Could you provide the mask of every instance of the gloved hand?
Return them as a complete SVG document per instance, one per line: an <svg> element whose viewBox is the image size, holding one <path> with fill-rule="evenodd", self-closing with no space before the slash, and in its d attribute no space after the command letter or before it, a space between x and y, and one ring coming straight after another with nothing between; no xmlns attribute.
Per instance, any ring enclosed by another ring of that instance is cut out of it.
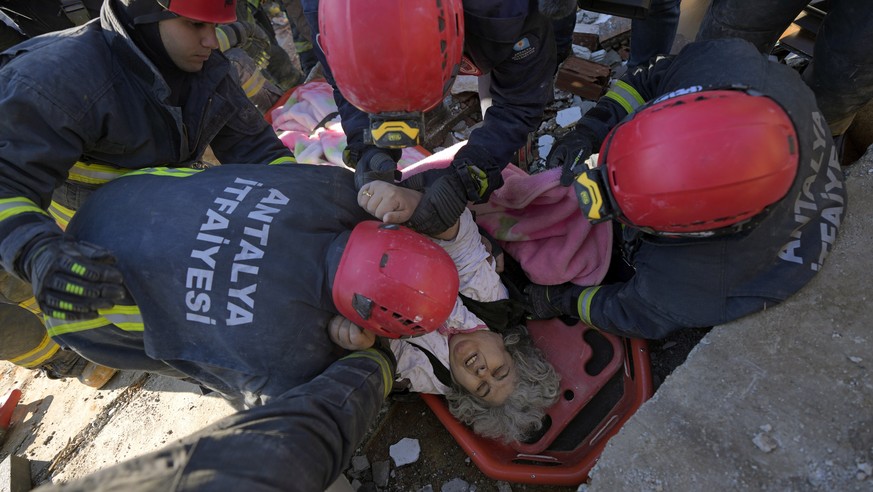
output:
<svg viewBox="0 0 873 492"><path fill-rule="evenodd" d="M232 23L217 26L216 30L219 41L219 47L221 51L226 51L231 48L237 47L243 49L255 62L259 68L264 68L269 64L270 52L270 41L268 35L258 25L243 21L237 21Z"/></svg>
<svg viewBox="0 0 873 492"><path fill-rule="evenodd" d="M396 161L386 150L372 146L369 146L360 153L360 157L354 162L349 162L355 170L355 185L358 190L367 183L374 181L383 181L394 184L399 175Z"/></svg>
<svg viewBox="0 0 873 492"><path fill-rule="evenodd" d="M415 175L401 183L404 186L425 191L421 201L406 225L423 234L434 236L445 231L457 222L468 201L476 203L484 203L493 191L503 185L501 170L485 147L468 143L457 152L454 159L448 168L429 170Z"/></svg>
<svg viewBox="0 0 873 492"><path fill-rule="evenodd" d="M82 320L96 318L98 309L110 308L125 295L121 272L113 266L116 261L107 250L85 242L77 242L58 234L34 240L22 256L21 264L22 273L32 284L34 294L44 314L51 317L68 320Z"/></svg>
<svg viewBox="0 0 873 492"><path fill-rule="evenodd" d="M528 313L528 319L548 319L563 316L568 316L578 319L577 301L585 287L569 283L547 286L532 283L525 287L524 291L526 298L526 309Z"/></svg>
<svg viewBox="0 0 873 492"><path fill-rule="evenodd" d="M578 175L582 173L586 168L584 161L591 155L595 147L597 139L593 132L585 126L577 126L574 130L555 143L548 155L546 161L546 168L562 167L560 182L561 186L570 186Z"/></svg>

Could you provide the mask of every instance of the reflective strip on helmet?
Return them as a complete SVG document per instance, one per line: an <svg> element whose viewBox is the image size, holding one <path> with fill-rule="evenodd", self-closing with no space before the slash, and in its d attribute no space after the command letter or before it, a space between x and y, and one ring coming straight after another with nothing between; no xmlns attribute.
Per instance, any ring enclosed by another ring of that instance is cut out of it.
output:
<svg viewBox="0 0 873 492"><path fill-rule="evenodd" d="M591 306L594 296L601 287L597 286L584 289L577 300L577 310L581 321L586 324L593 327L595 326L591 322L590 312Z"/></svg>
<svg viewBox="0 0 873 492"><path fill-rule="evenodd" d="M646 102L640 95L635 88L623 81L617 79L613 84L609 91L603 96L617 102L629 114L633 112Z"/></svg>
<svg viewBox="0 0 873 492"><path fill-rule="evenodd" d="M8 360L16 365L28 368L34 368L40 365L53 356L60 349L59 345L55 342L46 334L37 347L30 351L17 357Z"/></svg>
<svg viewBox="0 0 873 492"><path fill-rule="evenodd" d="M202 171L202 169L186 168L178 168L156 167L154 168L145 168L127 173L125 176L144 175L166 176L173 177L187 177L193 175Z"/></svg>
<svg viewBox="0 0 873 492"><path fill-rule="evenodd" d="M255 70L252 74L241 86L248 98L251 98L255 96L262 90L266 80L259 70Z"/></svg>
<svg viewBox="0 0 873 492"><path fill-rule="evenodd" d="M79 161L75 163L69 172L69 180L76 183L93 184L99 185L106 183L130 172L130 170L108 165L87 163Z"/></svg>
<svg viewBox="0 0 873 492"><path fill-rule="evenodd" d="M0 221L25 213L37 213L48 216L48 213L36 205L33 201L23 197L14 197L12 198L8 198L0 199Z"/></svg>
<svg viewBox="0 0 873 492"><path fill-rule="evenodd" d="M75 211L56 202L52 201L48 209L49 214L53 217L58 225L59 225L64 231L75 213Z"/></svg>

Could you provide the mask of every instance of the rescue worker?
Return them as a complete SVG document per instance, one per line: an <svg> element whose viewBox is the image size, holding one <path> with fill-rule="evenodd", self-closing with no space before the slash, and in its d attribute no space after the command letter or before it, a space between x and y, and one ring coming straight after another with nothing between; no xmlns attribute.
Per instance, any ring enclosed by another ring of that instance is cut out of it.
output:
<svg viewBox="0 0 873 492"><path fill-rule="evenodd" d="M61 349L47 335L35 316L28 318L19 305L33 309L37 302L42 312L57 319L85 320L97 317L97 310L111 307L123 296L122 279L108 252L75 242L62 231L67 220L97 186L129 171L155 165L187 167L200 161L208 145L220 161L265 163L293 161L293 157L234 81L227 61L216 49L215 24L235 21L235 4L224 0L110 0L103 4L100 21L27 40L0 54L0 144L4 150L0 156L0 261L5 275L0 310L0 348L4 359L29 368L49 367L57 377L75 376L82 359ZM123 199L111 206L126 211L131 205ZM23 282L31 284L33 297L25 298Z"/></svg>
<svg viewBox="0 0 873 492"><path fill-rule="evenodd" d="M329 81L335 80L335 96L347 138L346 163L357 170L358 186L375 179L394 182L400 145L415 145L415 135L423 135L422 114L441 104L457 72L480 76L481 83L488 86L493 100L483 116L483 125L472 132L470 138L447 169L433 170L419 176L419 186L428 186L425 196L408 226L431 236L454 225L468 201L485 202L493 191L502 185L501 171L510 161L516 151L526 145L529 134L539 128L546 104L553 98L553 76L556 59L551 19L538 12L537 3L528 0L448 1L420 5L396 0L323 2L303 0L304 11L320 43L318 55Z"/></svg>
<svg viewBox="0 0 873 492"><path fill-rule="evenodd" d="M827 3L827 12L816 35L812 60L803 71L803 78L815 94L818 106L829 125L832 135L839 136L846 132L858 111L873 99L873 54L869 48L873 43L873 22L870 15L870 3L863 0L833 0ZM697 36L698 40L732 37L744 39L754 44L761 53L769 54L780 37L810 0L771 1L765 2L742 0L713 0L704 16Z"/></svg>
<svg viewBox="0 0 873 492"><path fill-rule="evenodd" d="M792 68L770 61L746 41L735 38L691 43L676 56L659 59L652 65L624 75L549 156L551 166L562 166L576 189L584 212L591 221L613 220L616 246L607 280L597 286L529 286L531 316L537 319L568 315L604 331L630 337L659 339L683 328L712 327L776 305L800 289L814 277L833 248L845 212L846 192L827 124L810 90ZM588 171L582 162L599 147L598 165Z"/></svg>
<svg viewBox="0 0 873 492"><path fill-rule="evenodd" d="M246 410L224 418L202 430L162 449L124 462L70 482L46 484L36 489L41 492L60 490L66 491L125 490L152 491L223 490L298 491L353 490L342 473L379 414L392 383L393 361L389 352L370 349L352 353L333 363L311 380L294 388L266 405Z"/></svg>
<svg viewBox="0 0 873 492"><path fill-rule="evenodd" d="M70 224L69 235L114 252L130 295L123 304L101 312L102 318L84 323L48 318L48 330L54 339L90 359L109 366L185 377L248 405L263 404L315 376L343 353L338 347L353 350L371 347L381 336L397 358L397 380L411 391L440 394L469 393L487 407L492 431L514 438L541 424L544 410L557 398L558 379L552 367L530 345L530 339L509 332L524 318L520 308L511 320L506 308L508 291L499 278L468 210L443 239L430 239L401 226L384 227L360 206L354 190L354 175L345 168L329 166L259 166L225 165L200 171L159 168L120 178L96 191ZM113 209L108 205L122 199L153 204L138 211ZM394 197L370 187L371 199L389 205ZM151 232L147 237L129 232L146 228ZM503 316L475 314L490 308ZM401 189L383 182L370 184Z"/></svg>
<svg viewBox="0 0 873 492"><path fill-rule="evenodd" d="M290 26L294 43L295 49L301 69L304 74L308 75L318 62L314 48L314 44L310 27L303 12L303 8L300 0L283 0L284 9Z"/></svg>

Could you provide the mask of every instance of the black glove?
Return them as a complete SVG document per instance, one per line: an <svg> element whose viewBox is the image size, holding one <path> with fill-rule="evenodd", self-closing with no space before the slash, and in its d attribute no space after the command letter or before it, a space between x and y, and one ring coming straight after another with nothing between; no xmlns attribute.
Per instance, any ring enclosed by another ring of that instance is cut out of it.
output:
<svg viewBox="0 0 873 492"><path fill-rule="evenodd" d="M591 130L584 126L579 126L555 143L548 155L546 161L546 168L562 167L560 182L561 186L570 186L578 175L586 169L584 162L591 155L596 144L597 138Z"/></svg>
<svg viewBox="0 0 873 492"><path fill-rule="evenodd" d="M469 201L476 203L485 203L492 192L503 185L503 180L500 168L486 148L478 145L468 143L457 152L450 166L455 170Z"/></svg>
<svg viewBox="0 0 873 492"><path fill-rule="evenodd" d="M365 184L374 181L383 181L394 184L399 177L396 160L385 150L375 147L370 146L361 152L359 157L354 163L350 163L355 170L355 183L356 189L360 190Z"/></svg>
<svg viewBox="0 0 873 492"><path fill-rule="evenodd" d="M434 236L447 230L458 221L467 204L467 197L464 187L456 173L445 173L432 184L426 188L421 200L410 218L405 225L423 234Z"/></svg>
<svg viewBox="0 0 873 492"><path fill-rule="evenodd" d="M527 299L526 308L529 314L528 319L547 319L564 316L569 316L579 320L577 305L578 299L585 287L580 286L570 283L548 286L536 284L529 284L524 290Z"/></svg>
<svg viewBox="0 0 873 492"><path fill-rule="evenodd" d="M96 318L98 309L110 308L125 295L121 272L113 266L116 261L107 250L88 243L74 241L61 235L51 235L31 242L22 256L21 265L22 274L31 282L34 294L44 314L51 317L68 320L80 320Z"/></svg>

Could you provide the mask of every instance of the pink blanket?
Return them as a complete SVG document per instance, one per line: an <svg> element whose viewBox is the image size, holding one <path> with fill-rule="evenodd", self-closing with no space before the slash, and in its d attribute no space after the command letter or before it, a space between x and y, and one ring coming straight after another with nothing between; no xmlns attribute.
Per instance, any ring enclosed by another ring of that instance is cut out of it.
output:
<svg viewBox="0 0 873 492"><path fill-rule="evenodd" d="M580 285L594 285L602 280L608 267L612 241L611 226L608 222L593 226L583 218L571 187L561 187L558 181L559 170L552 170L530 176L511 164L503 171L504 185L493 193L488 203L471 207L475 211L478 223L498 240L507 252L516 259L534 283L551 285L571 281ZM283 142L294 151L299 163L328 164L343 166L342 155L346 142L338 116L319 129L316 125L336 110L331 87L326 82L313 81L294 89L286 104L272 112L273 126ZM406 177L426 169L446 167L462 143L429 156L420 149L405 148L399 165Z"/></svg>
<svg viewBox="0 0 873 492"><path fill-rule="evenodd" d="M572 187L564 187L559 184L560 168L530 175L510 164L502 173L504 185L493 192L487 204L470 206L476 215L477 223L494 236L508 253L519 262L532 281L547 285L559 284L569 281L581 285L596 285L602 280L608 270L612 244L611 222L592 225L583 217ZM428 157L404 169L403 174L407 177L427 169L446 167L450 163L456 151L462 146L463 142Z"/></svg>

